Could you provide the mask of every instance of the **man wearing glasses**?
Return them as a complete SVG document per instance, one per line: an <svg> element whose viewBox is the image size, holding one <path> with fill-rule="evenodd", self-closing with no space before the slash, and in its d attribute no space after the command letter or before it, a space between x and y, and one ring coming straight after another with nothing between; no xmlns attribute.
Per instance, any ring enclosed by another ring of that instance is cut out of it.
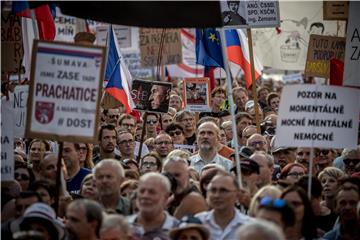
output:
<svg viewBox="0 0 360 240"><path fill-rule="evenodd" d="M354 174L360 175L360 145L358 145L357 149L344 149L342 153L343 162L345 166L345 170L344 168L345 173L349 175L350 176Z"/></svg>
<svg viewBox="0 0 360 240"><path fill-rule="evenodd" d="M183 127L184 130L184 134L186 138L187 144L191 145L196 141L195 126L195 118L193 113L189 111L183 110L185 111L181 111L176 114L176 122L180 123Z"/></svg>
<svg viewBox="0 0 360 240"><path fill-rule="evenodd" d="M202 212L196 215L208 229L210 232L210 237L209 239L213 240L232 239L236 239L235 234L238 227L250 220L250 217L243 214L235 207L235 205L238 199L239 191L239 186L236 180L233 176L229 174L224 173L215 176L211 181L208 186L207 193L209 206L213 210Z"/></svg>
<svg viewBox="0 0 360 240"><path fill-rule="evenodd" d="M118 138L117 142L121 156L120 160L129 159L136 159L134 150L135 148L135 143L134 136L130 133L126 131L122 131L118 133Z"/></svg>
<svg viewBox="0 0 360 240"><path fill-rule="evenodd" d="M173 143L171 137L167 134L159 134L155 139L155 151L158 153L162 160L164 160L167 156L174 148Z"/></svg>
<svg viewBox="0 0 360 240"><path fill-rule="evenodd" d="M104 109L103 113L105 118L105 122L108 124L114 125L116 128L118 125L118 119L120 115L120 113L119 109L115 108L111 108L113 109Z"/></svg>
<svg viewBox="0 0 360 240"><path fill-rule="evenodd" d="M267 153L268 151L268 144L265 137L260 134L256 133L255 133L248 138L247 142L247 146L253 150L258 151L263 151Z"/></svg>

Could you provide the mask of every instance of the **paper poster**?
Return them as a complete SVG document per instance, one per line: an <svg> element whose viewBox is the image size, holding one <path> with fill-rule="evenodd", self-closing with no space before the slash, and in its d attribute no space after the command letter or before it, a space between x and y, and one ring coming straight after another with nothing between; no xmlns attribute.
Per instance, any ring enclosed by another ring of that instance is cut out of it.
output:
<svg viewBox="0 0 360 240"><path fill-rule="evenodd" d="M345 32L345 24L342 22L337 23L336 21L323 21L322 7L323 5L321 1L309 1L305 3L301 2L279 1L280 8L281 22L280 28L254 29L252 31L254 47L257 54L257 56L264 66L282 70L300 71L304 71L307 57L307 51L310 35L312 34L343 37Z"/></svg>
<svg viewBox="0 0 360 240"><path fill-rule="evenodd" d="M125 50L121 52L125 63L129 70L133 78L140 79L149 79L153 77L153 68L151 67L143 67L141 66L141 62L140 51L138 50Z"/></svg>
<svg viewBox="0 0 360 240"><path fill-rule="evenodd" d="M340 60L344 60L345 51L345 46L346 38L338 37L327 36L317 35L312 34L310 37L306 64L305 71L305 76L321 77L326 78L330 78L330 59L335 58Z"/></svg>
<svg viewBox="0 0 360 240"><path fill-rule="evenodd" d="M349 2L347 1L323 1L324 15L324 20L347 20L348 18L349 6Z"/></svg>
<svg viewBox="0 0 360 240"><path fill-rule="evenodd" d="M104 64L105 48L101 47L78 45L68 43L37 41L34 42L31 77L31 82L29 94L28 109L26 128L26 136L30 138L40 138L51 139L59 141L68 141L93 142L97 142L97 128L99 121L98 115L101 93L101 88L104 71Z"/></svg>
<svg viewBox="0 0 360 240"><path fill-rule="evenodd" d="M287 85L283 87L279 108L276 131L276 139L275 146L298 147L338 148L356 148L358 137L358 123L360 104L360 90L351 88L312 84L312 85L302 84L304 85Z"/></svg>
<svg viewBox="0 0 360 240"><path fill-rule="evenodd" d="M359 16L360 8L360 2L351 1L350 4L349 17L347 31L346 45L344 67L344 75L343 86L349 86L360 87L360 26L360 20Z"/></svg>
<svg viewBox="0 0 360 240"><path fill-rule="evenodd" d="M203 112L210 112L210 82L209 78L186 78L184 81L184 87L185 105L186 109L190 111Z"/></svg>
<svg viewBox="0 0 360 240"><path fill-rule="evenodd" d="M2 99L1 118L1 181L9 181L14 179L14 146L13 125L14 119L13 114L13 110L8 104L4 104L5 99Z"/></svg>
<svg viewBox="0 0 360 240"><path fill-rule="evenodd" d="M11 74L18 73L21 69L22 64L22 60L24 53L22 35L21 18L10 13L3 11L1 17L1 72L4 73L13 73Z"/></svg>
<svg viewBox="0 0 360 240"><path fill-rule="evenodd" d="M180 31L179 29L172 29L150 28L139 28L139 44L141 56L141 65L144 67L148 67L157 66L161 57L160 65L174 64L181 63L182 57L182 49ZM161 50L160 58L159 57L159 50Z"/></svg>
<svg viewBox="0 0 360 240"><path fill-rule="evenodd" d="M112 25L120 48L130 48L131 46L131 27L127 26L116 25ZM106 46L106 41L108 33L109 26L107 25L100 25L96 27L96 40L97 44L102 46Z"/></svg>
<svg viewBox="0 0 360 240"><path fill-rule="evenodd" d="M293 74L283 75L282 78L283 82L287 84L300 84L304 82L304 78L302 73L297 73Z"/></svg>
<svg viewBox="0 0 360 240"><path fill-rule="evenodd" d="M245 0L241 1L220 1L223 23L224 27L235 28L256 28L277 27L280 25L279 6L278 1L258 1Z"/></svg>
<svg viewBox="0 0 360 240"><path fill-rule="evenodd" d="M168 112L170 92L172 87L171 83L153 81L139 80L134 80L132 85L131 96L133 100L135 105L136 105L135 110L143 111L160 113L164 113Z"/></svg>

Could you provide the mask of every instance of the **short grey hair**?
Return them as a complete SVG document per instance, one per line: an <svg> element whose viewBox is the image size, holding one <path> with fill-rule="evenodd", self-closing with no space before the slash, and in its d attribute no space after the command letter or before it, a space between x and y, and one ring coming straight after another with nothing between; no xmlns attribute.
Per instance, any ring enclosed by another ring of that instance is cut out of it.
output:
<svg viewBox="0 0 360 240"><path fill-rule="evenodd" d="M154 178L158 180L162 186L166 193L170 193L171 191L171 185L169 179L165 176L159 173L154 172L150 172L141 176L139 180L139 185L143 182L147 181L149 179Z"/></svg>
<svg viewBox="0 0 360 240"><path fill-rule="evenodd" d="M128 235L130 230L129 224L128 223L124 217L118 214L108 214L110 215L105 215L103 222L100 229L100 235L104 232L105 232L109 230L116 229L116 228L123 232L126 235Z"/></svg>
<svg viewBox="0 0 360 240"><path fill-rule="evenodd" d="M195 114L194 113L187 110L184 110L177 112L175 117L176 121L176 122L180 122L185 116L185 115L189 115L194 118L195 118Z"/></svg>
<svg viewBox="0 0 360 240"><path fill-rule="evenodd" d="M118 177L123 178L125 177L125 173L124 169L119 161L118 161L114 159L104 159L97 163L93 169L93 172L96 178L96 173L98 170L99 169L105 166L109 166L116 170Z"/></svg>
<svg viewBox="0 0 360 240"><path fill-rule="evenodd" d="M163 169L165 169L167 165L171 162L179 162L183 163L187 166L189 166L188 159L190 158L190 154L187 152L180 149L176 149L172 151L168 154L168 155L163 165Z"/></svg>
<svg viewBox="0 0 360 240"><path fill-rule="evenodd" d="M268 221L257 219L256 219L239 227L236 233L236 239L247 240L251 240L255 238L253 237L259 237L260 234L261 238L261 239L274 240L285 240L285 237L283 232L280 228L280 227L275 225L274 223Z"/></svg>
<svg viewBox="0 0 360 240"><path fill-rule="evenodd" d="M342 155L343 159L347 159L346 158L355 156L356 158L356 155L360 154L360 145L358 145L357 148L353 149L345 148L342 152L341 157Z"/></svg>

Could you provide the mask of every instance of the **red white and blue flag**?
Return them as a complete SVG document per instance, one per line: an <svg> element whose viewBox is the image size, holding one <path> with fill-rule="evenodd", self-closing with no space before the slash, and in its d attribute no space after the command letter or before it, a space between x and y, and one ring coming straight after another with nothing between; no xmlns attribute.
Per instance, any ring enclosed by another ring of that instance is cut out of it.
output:
<svg viewBox="0 0 360 240"><path fill-rule="evenodd" d="M124 62L119 49L118 43L115 37L116 36L112 25L110 25L108 37L108 56L106 68L105 79L108 82L105 89L106 92L113 97L123 104L127 113L130 113L135 106L130 94L132 83L132 77Z"/></svg>
<svg viewBox="0 0 360 240"><path fill-rule="evenodd" d="M250 57L248 44L247 37L244 32L240 29L236 30L225 30L228 60L240 66L244 73L246 82L246 86L249 88L252 82L251 75ZM259 78L263 69L261 62L257 58L255 54L254 55L255 80Z"/></svg>

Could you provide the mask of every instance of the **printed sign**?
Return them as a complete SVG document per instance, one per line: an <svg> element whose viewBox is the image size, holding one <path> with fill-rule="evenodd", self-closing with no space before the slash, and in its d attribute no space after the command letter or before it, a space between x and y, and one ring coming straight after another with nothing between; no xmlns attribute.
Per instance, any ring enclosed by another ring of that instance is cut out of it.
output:
<svg viewBox="0 0 360 240"><path fill-rule="evenodd" d="M202 112L210 112L210 82L209 78L186 78L184 81L185 86L184 87L185 105L187 110L191 111Z"/></svg>
<svg viewBox="0 0 360 240"><path fill-rule="evenodd" d="M2 98L1 121L1 181L9 181L14 179L14 146L13 125L14 119L13 115L13 111L9 104L3 104L7 101Z"/></svg>
<svg viewBox="0 0 360 240"><path fill-rule="evenodd" d="M297 84L295 83L299 84L304 82L303 78L303 74L301 73L297 73L293 74L283 75L282 79L284 83L289 84Z"/></svg>
<svg viewBox="0 0 360 240"><path fill-rule="evenodd" d="M339 148L356 148L357 144L358 130L358 124L360 93L358 89L319 85L288 85L283 87L279 109L276 132L276 146L299 147Z"/></svg>
<svg viewBox="0 0 360 240"><path fill-rule="evenodd" d="M160 82L141 80L134 80L132 85L131 96L136 106L135 110L151 112L164 113L168 112L170 92L172 87L171 83Z"/></svg>
<svg viewBox="0 0 360 240"><path fill-rule="evenodd" d="M275 27L279 27L280 23L279 8L278 1L258 1L221 1L221 8L222 16L224 27L235 28L258 28Z"/></svg>
<svg viewBox="0 0 360 240"><path fill-rule="evenodd" d="M317 35L311 35L308 48L307 60L305 70L305 75L308 76L328 78L330 77L330 59L335 58L340 60L344 60L345 51L345 43L346 39L341 37L336 37Z"/></svg>
<svg viewBox="0 0 360 240"><path fill-rule="evenodd" d="M160 65L174 64L181 63L182 57L182 48L181 37L179 29L171 29L149 28L139 28L139 42L141 57L141 65L144 67L158 66L159 52L161 59Z"/></svg>
<svg viewBox="0 0 360 240"><path fill-rule="evenodd" d="M76 31L76 18L74 17L62 14L59 8L56 8L56 16L54 19L55 26L56 30L56 33L55 40L63 41L72 42L74 41L74 37L77 32Z"/></svg>
<svg viewBox="0 0 360 240"><path fill-rule="evenodd" d="M323 19L326 20L347 20L348 16L349 8L349 2L347 1L323 1Z"/></svg>
<svg viewBox="0 0 360 240"><path fill-rule="evenodd" d="M115 25L113 25L113 28L120 48L130 48L131 46L131 28L127 26ZM109 26L107 25L101 25L96 27L96 40L97 44L102 46L106 46L106 41L108 33Z"/></svg>
<svg viewBox="0 0 360 240"><path fill-rule="evenodd" d="M178 144L174 144L174 149L186 150L190 152L192 154L194 154L196 150L196 146L194 145L188 145Z"/></svg>
<svg viewBox="0 0 360 240"><path fill-rule="evenodd" d="M97 116L99 108L101 93L101 87L104 69L104 64L105 48L101 47L77 45L68 43L36 41L34 43L32 58L31 81L29 95L27 121L26 124L26 136L29 138L38 138L53 139L59 141L67 141L96 142L97 128L99 120Z"/></svg>
<svg viewBox="0 0 360 240"><path fill-rule="evenodd" d="M24 52L23 47L22 39L22 35L21 18L8 12L2 12L1 21L1 71L3 73L18 73L21 69L21 64Z"/></svg>
<svg viewBox="0 0 360 240"><path fill-rule="evenodd" d="M153 77L153 72L152 67L142 67L141 65L141 61L140 52L138 51L123 51L122 54L125 63L133 78L142 79L148 79Z"/></svg>
<svg viewBox="0 0 360 240"><path fill-rule="evenodd" d="M360 87L360 79L359 81L360 72L360 19L358 15L360 11L360 2L352 1L350 3L349 18L347 30L346 47L345 53L344 68L344 75L343 86L349 86Z"/></svg>

